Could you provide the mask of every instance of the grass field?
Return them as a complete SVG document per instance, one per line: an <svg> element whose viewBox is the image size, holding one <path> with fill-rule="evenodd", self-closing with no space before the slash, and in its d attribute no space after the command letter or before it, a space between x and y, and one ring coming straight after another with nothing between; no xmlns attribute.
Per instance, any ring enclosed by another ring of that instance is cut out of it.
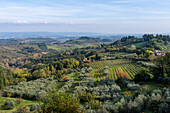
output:
<svg viewBox="0 0 170 113"><path fill-rule="evenodd" d="M137 47L144 46L148 43L146 42L142 42L138 43L127 45L128 49L132 48L131 47L131 45L135 45Z"/></svg>
<svg viewBox="0 0 170 113"><path fill-rule="evenodd" d="M108 75L111 79L116 80L118 79L118 74L117 76L118 69L120 69L121 68L124 73L128 73L127 74L131 80L134 78L135 74L136 74L141 70L144 68L140 66L135 63L130 62L132 61L121 59L117 59L119 60L110 60L102 61L92 62L88 64L93 68L93 70L90 74L90 77L97 78L95 79L100 81L100 79L104 77L103 73L104 71L104 67L107 66L109 67L109 75Z"/></svg>
<svg viewBox="0 0 170 113"><path fill-rule="evenodd" d="M0 113L12 113L12 112L17 110L17 108L22 107L29 107L34 104L39 103L38 101L33 101L21 99L15 98L4 97L0 97L0 106L2 106L3 105L5 101L10 100L8 101L13 101L15 103L15 107L12 109L7 110L3 110L3 108L0 109ZM16 102L19 101L18 100L22 102L20 103Z"/></svg>
<svg viewBox="0 0 170 113"><path fill-rule="evenodd" d="M68 47L59 47L47 45L48 50L49 49L60 50L68 50L70 48Z"/></svg>
<svg viewBox="0 0 170 113"><path fill-rule="evenodd" d="M75 45L77 44L71 45L66 45L62 44L64 45L56 45L58 46L52 45L47 45L48 50L49 49L60 50L67 50L71 49L80 48L91 46L92 46L92 44L84 45Z"/></svg>

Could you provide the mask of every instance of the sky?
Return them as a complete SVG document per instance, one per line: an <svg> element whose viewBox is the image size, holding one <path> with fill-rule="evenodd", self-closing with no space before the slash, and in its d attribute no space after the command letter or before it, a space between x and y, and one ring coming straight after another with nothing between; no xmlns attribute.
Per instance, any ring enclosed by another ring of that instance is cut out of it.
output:
<svg viewBox="0 0 170 113"><path fill-rule="evenodd" d="M89 32L112 33L170 33L170 0L0 0L0 32L21 32L40 31L61 32Z"/></svg>

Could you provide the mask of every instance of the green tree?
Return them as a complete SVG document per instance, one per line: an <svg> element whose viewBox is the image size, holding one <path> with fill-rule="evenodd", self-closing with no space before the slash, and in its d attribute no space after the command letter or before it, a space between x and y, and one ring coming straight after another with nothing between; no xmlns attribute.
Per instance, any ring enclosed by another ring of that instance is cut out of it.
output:
<svg viewBox="0 0 170 113"><path fill-rule="evenodd" d="M170 76L170 52L167 52L166 55L159 58L158 58L154 61L155 67L152 68L152 71L156 78L160 76L164 76L165 73L167 76Z"/></svg>
<svg viewBox="0 0 170 113"><path fill-rule="evenodd" d="M5 85L5 81L4 74L2 67L0 65L0 90L3 90Z"/></svg>
<svg viewBox="0 0 170 113"><path fill-rule="evenodd" d="M141 50L139 48L136 52L136 53L138 56L138 58L141 53Z"/></svg>
<svg viewBox="0 0 170 113"><path fill-rule="evenodd" d="M53 91L49 93L47 97L44 101L43 112L46 113L53 113L51 112L56 113L81 113L80 108L79 99L74 96L71 95L73 94L68 94L60 92L60 93L55 92L57 91Z"/></svg>
<svg viewBox="0 0 170 113"><path fill-rule="evenodd" d="M149 56L154 54L153 51L149 50L147 50L146 53L146 58L149 58Z"/></svg>
<svg viewBox="0 0 170 113"><path fill-rule="evenodd" d="M136 46L135 45L131 45L131 50L133 50L131 51L136 50Z"/></svg>
<svg viewBox="0 0 170 113"><path fill-rule="evenodd" d="M100 60L101 57L98 55L98 52L95 56L95 60Z"/></svg>

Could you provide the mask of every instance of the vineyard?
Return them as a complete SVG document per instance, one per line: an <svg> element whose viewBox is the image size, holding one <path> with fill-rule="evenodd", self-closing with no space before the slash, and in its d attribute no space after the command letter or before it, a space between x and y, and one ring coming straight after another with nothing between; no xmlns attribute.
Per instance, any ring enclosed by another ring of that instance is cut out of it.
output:
<svg viewBox="0 0 170 113"><path fill-rule="evenodd" d="M132 62L128 60L120 59L118 60L110 60L102 61L92 62L88 64L94 69L92 70L94 71L90 72L90 77L95 78L95 79L100 81L101 78L104 78L109 77L114 80L116 80L120 77L125 77L131 79L131 80L134 79L135 74L136 74L141 70L144 68L140 66L135 63ZM108 66L109 67L108 72L109 70L109 74L107 75L104 74L104 70L105 66Z"/></svg>

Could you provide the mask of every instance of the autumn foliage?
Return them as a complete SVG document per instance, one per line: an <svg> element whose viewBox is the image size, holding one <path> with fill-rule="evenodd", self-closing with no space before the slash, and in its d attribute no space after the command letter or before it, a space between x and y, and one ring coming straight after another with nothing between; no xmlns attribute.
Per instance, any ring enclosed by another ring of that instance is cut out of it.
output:
<svg viewBox="0 0 170 113"><path fill-rule="evenodd" d="M91 61L92 60L89 60L85 61L85 63L90 63Z"/></svg>
<svg viewBox="0 0 170 113"><path fill-rule="evenodd" d="M119 79L125 78L130 79L129 75L125 72L122 72L124 71L120 68L118 68L117 75Z"/></svg>
<svg viewBox="0 0 170 113"><path fill-rule="evenodd" d="M64 76L63 79L64 81L69 79L69 77L68 76Z"/></svg>
<svg viewBox="0 0 170 113"><path fill-rule="evenodd" d="M68 71L68 69L64 69L64 72L67 73Z"/></svg>

